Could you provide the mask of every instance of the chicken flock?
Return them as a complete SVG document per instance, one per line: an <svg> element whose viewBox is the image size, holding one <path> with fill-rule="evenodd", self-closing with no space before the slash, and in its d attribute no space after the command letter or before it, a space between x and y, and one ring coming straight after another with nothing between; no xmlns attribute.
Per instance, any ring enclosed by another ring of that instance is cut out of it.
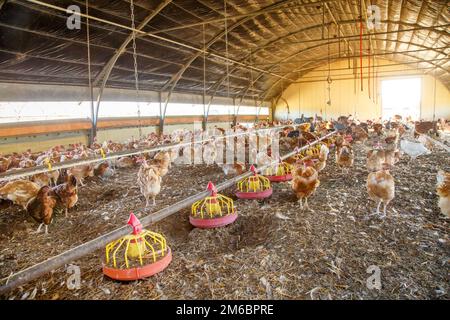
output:
<svg viewBox="0 0 450 320"><path fill-rule="evenodd" d="M316 152L300 158L296 156L287 159L286 162L293 165L293 179L290 186L296 195L301 209L308 208L308 199L320 185L319 174L325 167L328 159L330 145L334 147L336 165L341 169L343 174L348 174L354 163L355 156L353 144L362 144L366 152L366 168L369 173L366 182L367 195L376 203L376 212L373 214L383 218L387 215L387 207L395 196L395 180L390 172L400 160L401 154L406 153L413 159L420 155L429 153L433 146L425 143L430 143L427 134L436 134L438 126L443 132L450 132L450 126L441 120L438 125L433 125L429 122L413 122L408 119L403 122L401 117L397 116L387 121L373 121L361 122L351 117L342 116L336 121L312 121L296 126L287 126L283 131L283 137L280 143L286 147L295 148L303 146L321 137L334 130L338 131L336 135L322 141L324 142ZM439 197L439 207L444 215L450 216L450 173L439 170L437 177L437 193ZM408 140L407 133L410 132L412 137L416 142ZM383 203L383 213L379 210Z"/></svg>
<svg viewBox="0 0 450 320"><path fill-rule="evenodd" d="M366 186L369 197L377 203L376 214L380 214L380 206L384 203L383 216L387 215L387 206L395 197L395 181L390 171L400 159L402 152L417 151L417 145L409 149L400 147L400 139L407 133L407 125L398 120L386 122L360 122L349 117L341 117L336 121L324 121L318 118L298 125L291 121L263 122L255 125L255 129L268 128L267 133L259 133L257 145L263 144L267 148L252 148L248 135L242 135L246 138L217 139L222 134L243 134L250 129L239 124L226 129L216 127L209 129L206 136L202 130L190 131L180 129L169 134L159 135L151 133L140 139L132 138L124 143L109 141L100 144L95 141L92 145L74 144L67 146L56 146L44 152L34 153L29 150L23 153L14 153L7 155L0 155L0 173L13 171L41 165L48 166L49 170L26 178L0 183L0 199L8 200L24 209L39 224L38 233L44 224L46 234L55 212L64 212L68 217L68 211L76 205L78 200L78 188L85 186L85 181L95 176L104 181L115 174L118 169L127 169L139 166L136 181L145 202L145 207L156 204L156 197L160 193L163 180L171 168L173 163L180 164L204 163L208 166L217 164L226 175L239 175L247 171L249 157L260 167L275 162L277 155L272 155L271 143L274 134L280 135L280 147L292 151L316 140L335 130L339 131L335 136L325 139L312 151L308 150L301 158L297 155L285 160L293 166L291 186L302 208L309 209L308 199L320 186L320 172L326 167L331 148L334 148L335 160L343 174L348 174L354 164L354 143L365 144L367 151L367 161L366 166L369 173ZM84 159L106 155L122 151L152 147L173 144L162 152L148 152L101 161L94 164L80 165L63 170L52 170L51 165L69 160ZM439 206L444 214L450 215L450 174L440 170L437 177L437 192L440 198ZM206 140L206 141L182 147L178 143ZM282 130L269 129L275 126L284 126ZM418 130L413 130L413 134L424 135ZM224 161L216 160L226 154Z"/></svg>
<svg viewBox="0 0 450 320"><path fill-rule="evenodd" d="M213 138L222 134L243 133L249 129L239 124L228 130L220 128L212 128L207 136L201 129L196 131L178 130L170 134L159 135L151 133L140 139L132 138L124 144L106 140L102 145L95 141L90 147L80 143L67 146L56 146L47 151L34 153L30 150L20 153L14 153L7 155L0 155L0 173L13 172L17 170L39 166L45 166L49 168L47 172L36 174L30 177L0 183L0 201L7 200L23 208L40 224L37 233L44 224L46 233L55 213L64 211L67 218L68 210L76 206L78 199L78 187L85 187L85 180L95 176L102 180L107 179L115 174L118 169L129 169L140 165L137 175L137 184L144 198L146 207L156 202L156 196L160 193L162 180L177 159L180 163L204 163L208 165L214 164L219 151L223 152L226 145L223 139ZM114 159L101 161L94 164L78 165L64 170L52 170L52 165L69 160L88 159L123 151L155 147L163 145L208 140L184 148L176 146L165 151L157 152L148 152L133 156L125 156ZM239 161L231 165L227 164L220 165L226 174L240 174L246 171L246 165ZM274 125L263 122L258 124L255 128L267 128ZM238 144L238 138L234 142Z"/></svg>

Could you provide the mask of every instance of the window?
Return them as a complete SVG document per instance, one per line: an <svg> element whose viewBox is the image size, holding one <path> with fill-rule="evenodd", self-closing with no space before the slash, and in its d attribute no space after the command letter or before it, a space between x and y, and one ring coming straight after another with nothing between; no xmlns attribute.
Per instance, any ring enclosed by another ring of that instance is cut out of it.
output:
<svg viewBox="0 0 450 320"><path fill-rule="evenodd" d="M397 114L405 118L411 116L414 121L420 118L421 90L421 78L408 78L406 79L400 79L382 80L382 118L386 120Z"/></svg>
<svg viewBox="0 0 450 320"><path fill-rule="evenodd" d="M67 101L63 102L55 101L26 101L21 102L0 102L0 123L5 123L31 121L39 121L65 119L89 119L91 116L91 105L90 101ZM98 118L121 117L138 117L138 104L133 101L101 101ZM203 104L169 103L167 107L166 116L187 116L192 115L199 116L203 115ZM142 117L159 117L160 108L159 102L139 102L140 113ZM233 115L235 110L234 105L217 105L211 104L209 115ZM269 114L268 107L258 108L251 106L241 106L239 110L239 115L256 115L259 108L260 116L265 116Z"/></svg>
<svg viewBox="0 0 450 320"><path fill-rule="evenodd" d="M103 101L100 105L99 113L98 118L118 117L138 117L138 103L131 101ZM143 117L159 116L159 103L139 102L140 115Z"/></svg>
<svg viewBox="0 0 450 320"><path fill-rule="evenodd" d="M90 115L90 104L85 102L77 102L73 101L69 102L41 101L25 101L23 102L0 102L0 122L4 123L31 121L54 120L61 119L88 118Z"/></svg>

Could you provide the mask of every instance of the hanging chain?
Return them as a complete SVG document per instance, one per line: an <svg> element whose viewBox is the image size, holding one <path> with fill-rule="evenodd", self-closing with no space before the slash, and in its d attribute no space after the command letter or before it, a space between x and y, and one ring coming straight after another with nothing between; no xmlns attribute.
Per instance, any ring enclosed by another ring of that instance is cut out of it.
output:
<svg viewBox="0 0 450 320"><path fill-rule="evenodd" d="M328 45L327 43L328 59L328 74L327 78L328 88L327 86L328 94L328 99L327 104L331 106L331 85L332 81L331 76L331 60L330 49L330 26L328 26L327 29Z"/></svg>
<svg viewBox="0 0 450 320"><path fill-rule="evenodd" d="M203 105L204 113L205 121L208 113L209 113L206 109L206 49L205 30L205 24L201 25L203 26L203 61Z"/></svg>
<svg viewBox="0 0 450 320"><path fill-rule="evenodd" d="M252 96L254 91L253 82L253 72L252 68L251 68L250 69L250 89L252 92ZM258 110L257 101L255 97L254 100L256 110L256 114L255 123L257 123L259 119L259 108ZM250 52L249 59L250 67L254 66L253 65L252 62L252 51L250 48Z"/></svg>
<svg viewBox="0 0 450 320"><path fill-rule="evenodd" d="M138 78L137 57L136 43L135 28L135 22L134 9L134 5L133 0L130 1L131 17L131 21L132 25L131 26L133 30L132 33L133 58L134 66L135 86L137 102L138 123L139 129L139 138L143 137L142 136L141 119L141 113L139 101L139 85Z"/></svg>
<svg viewBox="0 0 450 320"><path fill-rule="evenodd" d="M250 90L251 88L252 92L254 92L254 88L253 84L254 86L253 75L253 70L254 69L250 68L250 81L251 81L250 86ZM252 51L250 48L250 58L249 56L250 67L253 67L252 58Z"/></svg>
<svg viewBox="0 0 450 320"><path fill-rule="evenodd" d="M228 59L228 36L227 17L227 5L226 0L224 0L224 11L225 21L224 19L225 27L225 42L226 58ZM229 65L227 60L226 66L227 82L227 95L229 99L230 91L230 86L229 69Z"/></svg>
<svg viewBox="0 0 450 320"><path fill-rule="evenodd" d="M229 73L228 54L228 35L227 16L227 5L226 0L224 0L224 14L225 20L224 18L225 30L225 42L226 60L227 58L226 66L227 86L227 96L229 99L230 95L230 80ZM233 112L235 119L234 117L233 123L236 118L236 107L234 99L233 100Z"/></svg>

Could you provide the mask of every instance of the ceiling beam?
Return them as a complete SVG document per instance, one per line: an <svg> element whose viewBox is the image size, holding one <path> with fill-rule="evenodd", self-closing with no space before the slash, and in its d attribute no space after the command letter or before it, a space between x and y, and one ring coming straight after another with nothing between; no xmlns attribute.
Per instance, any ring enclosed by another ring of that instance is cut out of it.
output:
<svg viewBox="0 0 450 320"><path fill-rule="evenodd" d="M392 54L397 54L406 56L409 58L419 60L416 62L421 63L425 63L432 64L435 68L436 66L434 63L424 60L415 56L410 55L406 53L391 51ZM262 96L262 100L266 100L273 88L280 83L281 79L278 79L266 90ZM304 71L304 74L311 70L312 70L318 67L318 65L316 66L312 66L306 69L302 68L306 65L304 65L300 68L294 70L288 73L297 73L303 71ZM345 58L341 57L341 58L338 57L331 60L334 62ZM311 61L311 64L317 64L317 61ZM388 40L391 41L395 42L398 40ZM296 81L292 80L291 83L295 82ZM337 54L332 54L335 55Z"/></svg>
<svg viewBox="0 0 450 320"><path fill-rule="evenodd" d="M244 14L239 14L231 16L206 20L174 27L167 28L148 32L148 34L157 34L180 30L194 27L216 23L224 23L225 19L227 21L254 17L260 15L262 10L257 11ZM269 8L262 13L274 13L279 12L284 14L284 10L290 10L294 8L304 7L311 6L317 6L323 3L334 2L338 0L326 0L322 1L307 3L295 4L291 6L287 6L279 8ZM207 5L200 1L199 2L205 6ZM208 8L213 9L208 6ZM213 10L217 12L219 11Z"/></svg>
<svg viewBox="0 0 450 320"><path fill-rule="evenodd" d="M133 39L133 35L135 31L132 31L117 50L115 54L111 57L104 67L94 80L93 85L96 86L103 78L103 82L102 86L104 86L107 81L112 70L119 57L125 52L127 47L132 40ZM136 30L141 30L170 3L173 1L171 0L165 0L160 3L156 9L147 16L144 19L137 27Z"/></svg>
<svg viewBox="0 0 450 320"><path fill-rule="evenodd" d="M292 54L271 65L268 70L272 70L281 63L285 62L286 63L287 62L298 55L305 52L306 49L304 49ZM432 51L436 51L443 55L446 55L445 52L441 52L436 50L437 49L431 49L418 44L412 44L415 46L423 48ZM328 45L328 43L324 43L326 44L321 44L311 47L308 48L308 50L312 49L316 49L325 45ZM429 62L431 64L437 68L439 68L447 72L449 72L449 71L436 64ZM383 41L393 42L394 43L401 42L403 41L395 40L391 40L383 39ZM291 71L285 74L285 78L289 74L298 72L302 70L294 70L296 71ZM261 72L254 81L256 81L263 75ZM283 79L278 79L275 83L279 83ZM394 54L401 54L403 53L399 53L395 52ZM266 96L262 99L264 100L267 98ZM292 82L292 79L288 81ZM315 59L316 61L319 59ZM378 39L373 39L376 40ZM403 42L406 43L408 42Z"/></svg>

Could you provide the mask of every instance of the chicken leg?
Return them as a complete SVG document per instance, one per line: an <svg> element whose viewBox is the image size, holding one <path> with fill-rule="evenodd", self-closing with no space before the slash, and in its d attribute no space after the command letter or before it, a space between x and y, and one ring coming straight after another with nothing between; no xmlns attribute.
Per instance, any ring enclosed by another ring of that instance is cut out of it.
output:
<svg viewBox="0 0 450 320"><path fill-rule="evenodd" d="M380 213L379 209L380 209L382 201L379 201L377 207L376 212L373 213L368 216L370 216L379 215Z"/></svg>
<svg viewBox="0 0 450 320"><path fill-rule="evenodd" d="M44 225L44 223L41 223L38 228L35 232L35 234L36 234L40 233L42 225ZM48 234L48 225L45 224L45 234Z"/></svg>
<svg viewBox="0 0 450 320"><path fill-rule="evenodd" d="M36 234L40 233L42 225L44 225L44 223L41 223L38 228L35 232L35 234Z"/></svg>
<svg viewBox="0 0 450 320"><path fill-rule="evenodd" d="M305 209L311 210L310 209L308 203L308 199L306 196L305 201Z"/></svg>
<svg viewBox="0 0 450 320"><path fill-rule="evenodd" d="M379 201L378 205L377 206L376 214L379 215L380 213L380 209L382 201Z"/></svg>
<svg viewBox="0 0 450 320"><path fill-rule="evenodd" d="M380 216L381 219L385 218L387 214L387 206L389 202L385 202L384 204L383 215Z"/></svg>
<svg viewBox="0 0 450 320"><path fill-rule="evenodd" d="M300 209L304 210L303 209L303 206L302 199L301 197L298 201L298 202L300 205Z"/></svg>

